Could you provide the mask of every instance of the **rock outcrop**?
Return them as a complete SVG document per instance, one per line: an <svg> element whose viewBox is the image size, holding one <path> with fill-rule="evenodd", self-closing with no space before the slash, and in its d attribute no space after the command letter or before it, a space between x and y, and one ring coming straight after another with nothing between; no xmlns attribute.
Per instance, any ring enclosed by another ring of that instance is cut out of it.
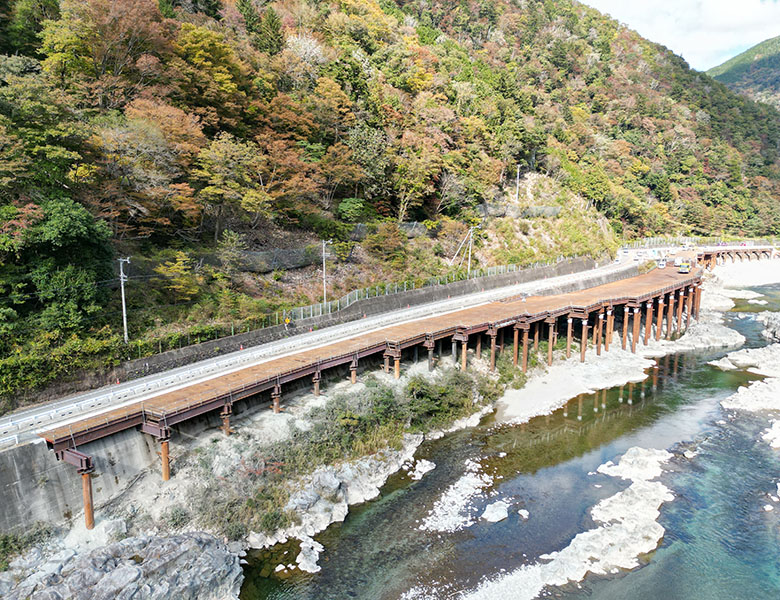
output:
<svg viewBox="0 0 780 600"><path fill-rule="evenodd" d="M0 597L9 600L25 600L32 597L38 600L161 600L174 598L178 600L232 600L237 598L243 579L239 558L215 537L204 533L189 533L167 537L149 536L128 538L78 555L73 549L63 549L56 553L44 555L37 547L11 562L9 570L0 574Z"/></svg>

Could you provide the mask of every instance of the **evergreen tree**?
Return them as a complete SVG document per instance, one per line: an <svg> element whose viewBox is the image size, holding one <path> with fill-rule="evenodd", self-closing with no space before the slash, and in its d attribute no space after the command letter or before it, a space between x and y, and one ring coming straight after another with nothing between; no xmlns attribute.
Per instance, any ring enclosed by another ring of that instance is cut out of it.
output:
<svg viewBox="0 0 780 600"><path fill-rule="evenodd" d="M271 55L277 54L284 47L285 39L283 34L281 21L273 8L269 7L265 12L262 19L259 30L255 38L257 47L260 51L265 52Z"/></svg>
<svg viewBox="0 0 780 600"><path fill-rule="evenodd" d="M39 37L43 20L56 20L60 16L58 0L17 0L10 14L10 20L7 27L8 39L14 52L27 55L35 55L41 44Z"/></svg>
<svg viewBox="0 0 780 600"><path fill-rule="evenodd" d="M8 37L7 31L6 31L10 17L11 8L10 5L9 0L0 0L0 53L7 54L11 53L11 49Z"/></svg>
<svg viewBox="0 0 780 600"><path fill-rule="evenodd" d="M216 20L220 20L221 18L220 12L222 8L222 4L221 0L194 0L193 6L197 12L201 12Z"/></svg>
<svg viewBox="0 0 780 600"><path fill-rule="evenodd" d="M168 18L176 18L175 9L178 4L177 0L158 0L158 6L161 13L163 17Z"/></svg>
<svg viewBox="0 0 780 600"><path fill-rule="evenodd" d="M252 0L238 0L236 6L243 18L245 23L246 31L251 34L257 34L260 30L262 20L253 3Z"/></svg>

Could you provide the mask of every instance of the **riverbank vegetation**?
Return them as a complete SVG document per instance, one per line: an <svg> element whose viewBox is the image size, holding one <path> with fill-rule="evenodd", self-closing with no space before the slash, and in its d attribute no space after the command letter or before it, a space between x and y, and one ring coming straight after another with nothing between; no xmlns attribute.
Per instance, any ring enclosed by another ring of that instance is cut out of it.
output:
<svg viewBox="0 0 780 600"><path fill-rule="evenodd" d="M303 426L290 425L289 435L282 441L270 444L249 435L243 436L239 428L237 436L241 450L240 466L224 471L217 465L219 448L206 446L193 451L182 468L194 468L192 481L198 481L186 504L169 507L163 515L163 526L175 529L192 524L235 540L243 538L251 531L272 533L291 524L296 518L294 512L284 509L298 481L321 466L334 465L368 456L389 447L399 450L405 433L421 433L448 427L456 420L468 416L498 399L504 387L491 377L449 368L433 377L412 376L401 389L379 382L372 374L365 377L365 387L358 393L337 394L324 405L307 412Z"/></svg>
<svg viewBox="0 0 780 600"><path fill-rule="evenodd" d="M565 254L598 255L615 250L620 238L672 233L761 235L778 233L780 116L774 109L742 98L705 75L689 69L680 58L590 8L571 1L435 1L424 6L400 0L346 0L328 5L306 0L214 0L6 0L0 3L0 398L0 413L15 407L18 394L79 374L79 369L101 369L220 332L256 327L269 312L322 300L316 272L322 240L329 241L329 297L360 287L462 270L466 264L450 260L471 227L475 227L473 259L476 264L531 263ZM131 345L123 345L116 257L132 256L127 287Z"/></svg>

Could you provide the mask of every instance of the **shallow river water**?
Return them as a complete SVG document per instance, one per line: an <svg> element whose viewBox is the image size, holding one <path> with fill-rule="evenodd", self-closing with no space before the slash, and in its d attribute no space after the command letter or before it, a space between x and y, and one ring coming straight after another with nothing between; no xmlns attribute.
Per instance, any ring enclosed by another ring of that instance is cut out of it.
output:
<svg viewBox="0 0 780 600"><path fill-rule="evenodd" d="M667 530L656 552L641 557L641 567L607 576L588 576L583 582L545 589L542 596L563 598L624 599L690 598L719 599L780 597L780 503L771 511L764 511L780 480L780 454L759 437L768 424L766 416L724 411L718 403L755 377L739 371L724 372L707 364L727 351L676 354L659 359L645 381L574 398L564 408L520 426L496 426L490 416L478 426L423 445L416 455L437 465L418 482L403 472L391 477L377 500L351 508L348 518L315 537L324 546L318 574L273 575L268 553L250 556L241 600L399 599L411 589L421 590L415 598L458 598L485 581L539 562L540 555L565 548L578 533L594 527L589 510L600 501L628 487L629 481L594 473L600 464L617 459L631 447L669 449L675 453L660 479L676 498L661 505L659 523ZM463 476L469 464L477 463L491 480L472 498L467 511L473 524L449 533L419 529L444 491ZM746 348L765 345L759 324L743 311L780 310L780 287L755 288L770 301L765 307L740 301L727 321L747 337ZM485 507L499 499L510 505L508 518L494 524L479 518ZM297 549L290 547L284 562L293 563ZM697 453L689 459L681 454L691 448Z"/></svg>

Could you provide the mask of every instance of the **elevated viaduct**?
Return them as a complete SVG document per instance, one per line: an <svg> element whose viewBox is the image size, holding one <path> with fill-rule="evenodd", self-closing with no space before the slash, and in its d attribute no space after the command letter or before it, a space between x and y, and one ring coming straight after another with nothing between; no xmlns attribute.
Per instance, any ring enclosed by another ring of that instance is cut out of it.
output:
<svg viewBox="0 0 780 600"><path fill-rule="evenodd" d="M158 394L154 397L50 429L40 434L57 459L76 467L81 477L86 527L94 527L91 477L94 471L93 457L79 450L86 444L132 429L159 442L162 480L170 479L169 447L173 427L206 414L219 414L225 436L230 434L234 403L267 399L275 412L280 412L285 387L308 379L316 396L330 370L348 367L352 383L356 383L361 364L370 358L381 358L385 369L399 379L403 360L427 355L429 370L446 355L463 369L467 369L469 347L481 356L483 344L490 349L490 370L495 369L497 357L512 340L512 361L526 372L530 347L538 348L541 338L547 341L547 362L551 365L557 338L565 336L565 351L568 358L576 341L581 362L589 350L601 354L617 344L636 353L638 344L679 334L699 315L702 271L728 258L746 260L774 257L775 251L770 247L718 247L703 250L694 257L699 265L689 274L678 273L674 268L656 269L649 273L571 293L548 296L517 297L367 332L360 336L279 357L205 381Z"/></svg>

